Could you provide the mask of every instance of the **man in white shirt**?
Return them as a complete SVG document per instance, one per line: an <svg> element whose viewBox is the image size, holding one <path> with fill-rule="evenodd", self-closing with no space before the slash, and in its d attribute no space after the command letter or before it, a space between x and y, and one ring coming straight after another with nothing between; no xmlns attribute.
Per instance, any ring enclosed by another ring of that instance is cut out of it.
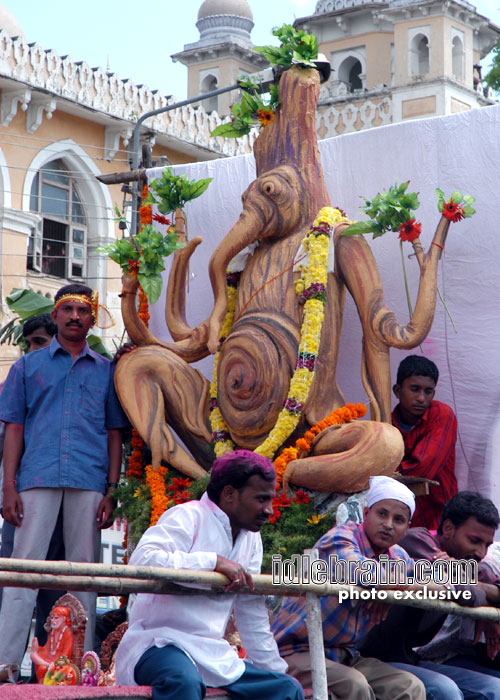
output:
<svg viewBox="0 0 500 700"><path fill-rule="evenodd" d="M118 649L116 660L118 685L153 685L153 700L202 700L207 686L222 687L239 700L303 700L303 693L297 681L285 675L287 664L280 658L276 643L270 631L268 615L263 597L248 595L216 595L209 594L189 596L139 594L131 610L129 626ZM213 571L225 574L231 582L226 590L235 594L243 586L253 587L252 574L260 573L262 558L262 544L259 531L272 513L272 500L275 494L275 470L270 460L247 450L239 450L215 459L207 491L200 501L190 501L167 510L156 524L144 534L130 560L130 564ZM244 662L223 637L232 609L243 645L252 663Z"/></svg>

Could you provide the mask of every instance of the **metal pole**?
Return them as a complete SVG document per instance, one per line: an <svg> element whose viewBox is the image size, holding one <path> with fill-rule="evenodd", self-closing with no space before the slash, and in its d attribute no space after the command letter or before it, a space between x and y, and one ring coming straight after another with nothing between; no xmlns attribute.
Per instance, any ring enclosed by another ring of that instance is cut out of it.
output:
<svg viewBox="0 0 500 700"><path fill-rule="evenodd" d="M153 116L197 102L205 100L240 88L239 83L233 85L190 98L143 114L139 118L134 128L132 142L132 163L131 168L134 172L138 169L139 161L139 138L141 126L145 120ZM138 187L136 182L134 182L132 194L131 234L134 235L136 231L137 221Z"/></svg>
<svg viewBox="0 0 500 700"><path fill-rule="evenodd" d="M324 644L321 603L320 599L315 593L309 592L306 595L306 623L308 635L310 660L311 660L311 669L313 700L328 700L328 693ZM304 555L309 555L310 560L316 560L320 558L318 549L304 550ZM304 556L304 567L307 566L306 562L307 556Z"/></svg>

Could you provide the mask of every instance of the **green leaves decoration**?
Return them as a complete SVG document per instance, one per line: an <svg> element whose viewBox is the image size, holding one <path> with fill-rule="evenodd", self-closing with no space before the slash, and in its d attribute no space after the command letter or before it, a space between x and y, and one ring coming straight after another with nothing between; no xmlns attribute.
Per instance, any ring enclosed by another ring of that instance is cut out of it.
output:
<svg viewBox="0 0 500 700"><path fill-rule="evenodd" d="M238 82L243 91L241 101L231 106L231 121L220 125L211 132L211 136L238 137L248 134L258 121L261 126L265 126L272 121L273 115L279 103L277 82L270 83L268 98L262 98L260 94L262 90L258 80L246 77L239 77ZM286 24L274 29L272 33L281 41L279 48L273 45L254 47L256 51L262 53L272 66L282 66L287 68L295 64L307 67L315 67L314 61L318 56L318 43L316 37L301 30L297 30L291 25Z"/></svg>
<svg viewBox="0 0 500 700"><path fill-rule="evenodd" d="M318 56L318 43L316 37L301 30L296 30L292 25L284 24L280 27L273 28L272 34L280 40L280 46L276 47L272 45L260 46L254 47L254 50L258 51L264 55L271 65L281 65L289 68L293 63L298 63L310 67L315 67L314 61Z"/></svg>
<svg viewBox="0 0 500 700"><path fill-rule="evenodd" d="M444 193L439 187L435 190L438 200L438 212L443 213L445 202L452 202L459 207L463 218L469 218L473 216L476 211L472 205L475 203L475 197L468 195L464 195L459 191L454 191L448 199L446 199Z"/></svg>
<svg viewBox="0 0 500 700"><path fill-rule="evenodd" d="M400 184L396 184L378 194L371 200L364 198L365 206L361 210L371 219L367 221L357 222L350 225L343 231L341 235L354 235L372 233L374 239L389 231L397 231L402 224L413 218L412 211L417 210L420 205L417 192L407 192L409 181Z"/></svg>
<svg viewBox="0 0 500 700"><path fill-rule="evenodd" d="M160 180L154 179L150 182L148 196L143 204L156 204L161 214L167 214L174 211L178 208L183 208L186 203L198 197L205 192L213 178L190 181L185 174L175 175L171 168L165 168L163 172Z"/></svg>
<svg viewBox="0 0 500 700"><path fill-rule="evenodd" d="M162 284L161 272L165 269L164 258L175 252L185 245L179 241L173 226L169 227L166 235L156 230L153 224L144 224L138 234L126 238L118 239L112 244L98 248L97 252L104 252L114 261L120 265L124 273L136 274L139 282L150 303L154 304L161 294ZM165 215L184 207L186 203L202 195L208 187L213 178L190 181L185 174L175 175L171 168L165 168L160 179L153 179L149 185L147 197L142 205L156 204L160 213ZM116 207L117 221L124 220Z"/></svg>
<svg viewBox="0 0 500 700"><path fill-rule="evenodd" d="M173 231L165 235L155 229L153 225L148 224L143 226L140 232L134 237L118 239L112 244L98 248L98 252L103 252L120 265L124 273L135 272L142 287L151 304L155 303L161 294L162 284L161 272L165 269L164 258L183 247L183 243L179 242L177 236Z"/></svg>

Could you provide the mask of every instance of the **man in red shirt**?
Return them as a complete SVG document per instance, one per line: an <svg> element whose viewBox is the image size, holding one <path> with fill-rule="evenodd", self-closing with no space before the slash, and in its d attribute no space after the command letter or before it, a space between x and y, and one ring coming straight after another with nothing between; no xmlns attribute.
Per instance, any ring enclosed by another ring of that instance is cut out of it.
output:
<svg viewBox="0 0 500 700"><path fill-rule="evenodd" d="M455 446L457 435L457 421L453 410L446 404L433 400L439 375L438 369L434 362L422 356L412 355L405 358L399 365L396 383L392 389L399 401L392 414L392 424L400 430L403 437L405 448L404 456L398 470L402 475L422 477L439 481L440 486L431 486L429 495L418 496L416 500L416 510L412 520L412 526L436 529L439 525L444 505L458 490L455 474Z"/></svg>

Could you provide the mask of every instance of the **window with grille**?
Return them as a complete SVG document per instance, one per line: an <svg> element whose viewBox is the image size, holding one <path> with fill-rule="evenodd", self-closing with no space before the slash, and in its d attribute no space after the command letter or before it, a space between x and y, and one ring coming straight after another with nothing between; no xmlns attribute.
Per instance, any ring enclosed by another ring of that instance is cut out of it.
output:
<svg viewBox="0 0 500 700"><path fill-rule="evenodd" d="M55 160L42 167L33 180L30 199L30 210L42 215L42 224L32 232L29 243L27 267L58 278L83 280L87 276L87 224L85 212L74 181L61 160Z"/></svg>

